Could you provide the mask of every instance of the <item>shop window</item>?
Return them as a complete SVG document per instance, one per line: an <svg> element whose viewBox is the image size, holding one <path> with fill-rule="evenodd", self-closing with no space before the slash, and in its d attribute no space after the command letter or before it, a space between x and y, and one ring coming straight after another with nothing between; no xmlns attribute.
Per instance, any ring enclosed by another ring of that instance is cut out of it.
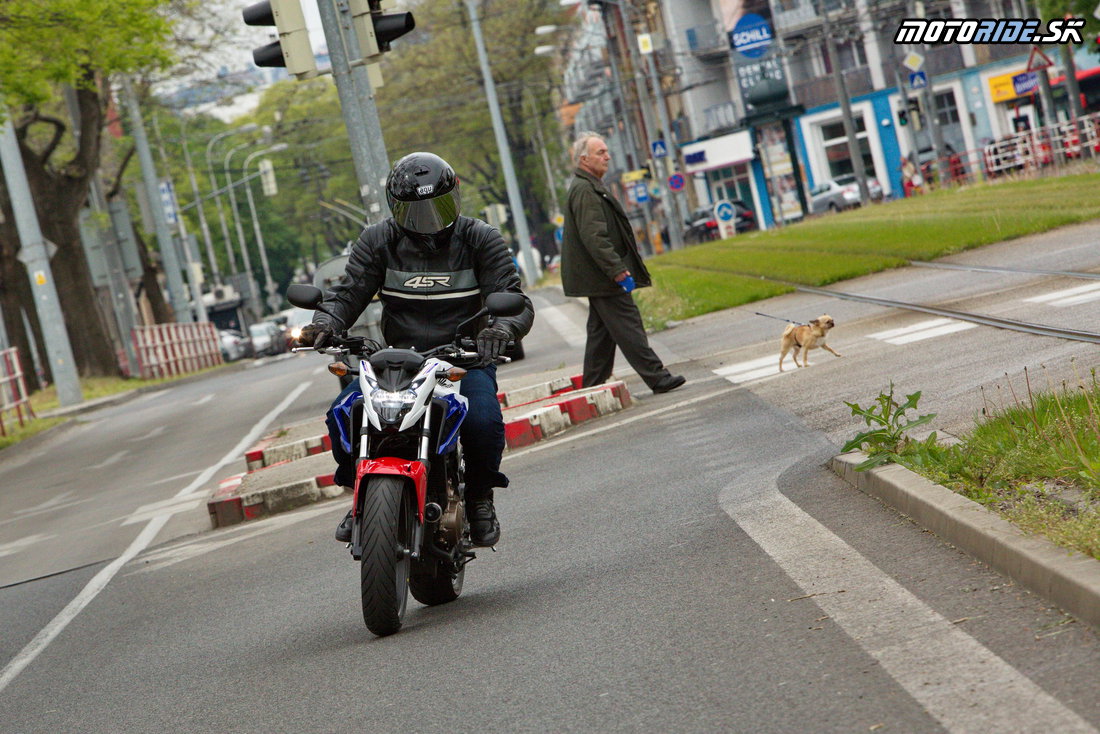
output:
<svg viewBox="0 0 1100 734"><path fill-rule="evenodd" d="M828 167L828 177L832 178L855 172L849 153L847 139L844 133L842 120L820 125L823 146ZM864 167L869 175L873 175L874 167L870 144L868 140L862 115L854 115L854 123L860 152L863 159Z"/></svg>

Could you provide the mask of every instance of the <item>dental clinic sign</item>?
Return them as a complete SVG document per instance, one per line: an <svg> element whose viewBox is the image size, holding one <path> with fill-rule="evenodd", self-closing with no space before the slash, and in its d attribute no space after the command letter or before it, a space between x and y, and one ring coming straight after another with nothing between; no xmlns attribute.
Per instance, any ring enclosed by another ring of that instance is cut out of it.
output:
<svg viewBox="0 0 1100 734"><path fill-rule="evenodd" d="M732 48L735 70L742 96L751 111L788 104L788 90L784 70L778 55L770 6L767 0L721 0L723 22Z"/></svg>

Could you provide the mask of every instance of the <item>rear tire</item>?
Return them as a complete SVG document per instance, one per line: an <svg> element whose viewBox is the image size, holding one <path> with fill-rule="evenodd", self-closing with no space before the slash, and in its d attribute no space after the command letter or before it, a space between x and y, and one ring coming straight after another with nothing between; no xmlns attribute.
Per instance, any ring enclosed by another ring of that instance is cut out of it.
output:
<svg viewBox="0 0 1100 734"><path fill-rule="evenodd" d="M437 561L427 561L413 564L413 570L409 580L409 588L413 597L422 604L429 606L433 606L451 602L457 599L461 593L463 587L465 567L454 577Z"/></svg>
<svg viewBox="0 0 1100 734"><path fill-rule="evenodd" d="M361 561L361 598L363 615L366 626L374 635L383 636L395 633L400 629L407 604L410 569L409 551L413 536L415 517L411 491L406 490L405 482L401 477L387 476L373 476L365 479L363 509L360 532L363 549Z"/></svg>

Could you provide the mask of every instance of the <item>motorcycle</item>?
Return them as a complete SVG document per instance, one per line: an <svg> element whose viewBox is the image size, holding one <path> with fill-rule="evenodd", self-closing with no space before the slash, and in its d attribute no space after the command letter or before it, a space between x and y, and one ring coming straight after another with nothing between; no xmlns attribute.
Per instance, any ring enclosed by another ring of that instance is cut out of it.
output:
<svg viewBox="0 0 1100 734"><path fill-rule="evenodd" d="M516 293L493 293L486 297L485 308L458 326L454 342L420 352L410 349L383 348L368 338L338 334L323 353L358 358L358 369L341 360L328 365L333 375L358 377L359 387L337 406L341 441L350 454L358 453L352 512L351 558L360 561L360 587L363 618L369 630L380 637L400 630L409 596L428 606L450 603L461 594L466 565L475 558L465 511L462 450L459 431L468 409L467 399L458 393L458 383L468 371L460 365L480 363L472 339L458 337L465 326L485 316L516 316L524 310L526 300ZM287 298L294 306L324 311L322 291L314 286L297 284L288 287ZM294 351L310 351L313 347L298 347Z"/></svg>

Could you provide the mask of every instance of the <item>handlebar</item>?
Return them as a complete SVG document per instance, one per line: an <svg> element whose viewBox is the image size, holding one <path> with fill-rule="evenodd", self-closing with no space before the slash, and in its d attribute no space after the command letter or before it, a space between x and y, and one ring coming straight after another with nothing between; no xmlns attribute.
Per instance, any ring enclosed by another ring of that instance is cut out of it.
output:
<svg viewBox="0 0 1100 734"><path fill-rule="evenodd" d="M441 356L451 359L467 361L475 361L481 359L477 351L468 351L462 347L469 347L465 342L472 344L472 340L466 339L461 347L453 344L445 345L428 350L422 354L427 357L434 356ZM346 346L327 346L320 349L313 347L293 347L290 352L295 353L315 351L322 354L333 355L346 355L358 352ZM343 339L336 335L333 340L345 343L355 341L355 346L362 346L362 338ZM494 363L508 363L512 361L509 357L499 356Z"/></svg>

